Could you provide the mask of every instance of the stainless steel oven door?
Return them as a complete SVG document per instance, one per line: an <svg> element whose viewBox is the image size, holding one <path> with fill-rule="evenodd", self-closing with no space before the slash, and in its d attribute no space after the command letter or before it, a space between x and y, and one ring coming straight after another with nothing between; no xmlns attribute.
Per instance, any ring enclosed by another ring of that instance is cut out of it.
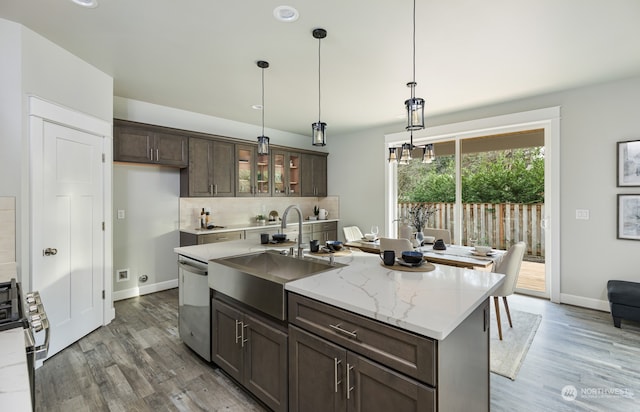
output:
<svg viewBox="0 0 640 412"><path fill-rule="evenodd" d="M207 264L180 255L178 263L179 269L179 334L184 343L206 360L211 362L210 305L210 300L208 280Z"/></svg>

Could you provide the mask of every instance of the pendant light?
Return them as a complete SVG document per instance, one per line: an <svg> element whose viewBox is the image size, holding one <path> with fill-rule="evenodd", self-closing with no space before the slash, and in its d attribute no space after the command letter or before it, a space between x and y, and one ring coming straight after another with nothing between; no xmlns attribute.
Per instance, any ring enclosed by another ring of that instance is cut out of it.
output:
<svg viewBox="0 0 640 412"><path fill-rule="evenodd" d="M434 145L432 144L428 144L423 147L423 152L422 163L427 164L432 163L435 158Z"/></svg>
<svg viewBox="0 0 640 412"><path fill-rule="evenodd" d="M327 34L326 30L319 28L315 28L312 33L314 38L318 39L318 122L312 124L312 146L326 146L326 123L321 122L321 72L321 39L325 38Z"/></svg>
<svg viewBox="0 0 640 412"><path fill-rule="evenodd" d="M264 69L269 68L269 62L261 60L257 62L257 66L262 69L262 110L262 134L257 138L258 142L258 155L265 155L269 154L269 137L264 135L264 113L265 109L264 100Z"/></svg>
<svg viewBox="0 0 640 412"><path fill-rule="evenodd" d="M410 134L410 143L406 143L402 144L401 150L401 154L400 158L398 162L401 165L408 165L409 163L412 159L411 152L414 148L413 143L413 132L411 129Z"/></svg>
<svg viewBox="0 0 640 412"><path fill-rule="evenodd" d="M388 162L391 164L397 164L397 160L396 147L389 147L389 155Z"/></svg>
<svg viewBox="0 0 640 412"><path fill-rule="evenodd" d="M407 123L406 130L417 130L424 129L424 99L415 97L415 88L417 84L415 80L415 66L416 26L415 22L416 20L416 1L414 0L413 3L413 48L412 52L413 60L413 80L406 85L411 88L411 95L410 99L406 100L405 104L407 112Z"/></svg>

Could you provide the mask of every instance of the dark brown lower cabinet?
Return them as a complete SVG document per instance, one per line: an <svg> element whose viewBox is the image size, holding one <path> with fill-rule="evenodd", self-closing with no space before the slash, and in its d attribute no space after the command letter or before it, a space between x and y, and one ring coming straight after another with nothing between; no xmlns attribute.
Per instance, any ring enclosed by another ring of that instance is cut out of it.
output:
<svg viewBox="0 0 640 412"><path fill-rule="evenodd" d="M434 389L348 350L290 324L289 329L290 345L289 349L290 411L320 412L331 411L385 412L390 411L404 412L415 411L427 412L436 410Z"/></svg>
<svg viewBox="0 0 640 412"><path fill-rule="evenodd" d="M287 334L267 319L255 314L248 313L228 302L224 302L214 297L212 301L212 360L221 368L274 411L288 411L287 371L288 367L287 354Z"/></svg>

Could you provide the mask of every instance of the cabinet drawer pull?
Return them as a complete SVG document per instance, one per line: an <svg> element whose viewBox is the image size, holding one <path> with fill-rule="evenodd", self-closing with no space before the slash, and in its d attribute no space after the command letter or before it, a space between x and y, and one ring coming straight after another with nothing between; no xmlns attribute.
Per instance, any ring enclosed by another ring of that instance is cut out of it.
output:
<svg viewBox="0 0 640 412"><path fill-rule="evenodd" d="M346 396L349 401L350 397L350 392L355 388L350 385L350 371L354 369L355 368L348 363L347 362L346 375Z"/></svg>
<svg viewBox="0 0 640 412"><path fill-rule="evenodd" d="M245 334L244 330L250 325L244 324L242 321L241 338L241 347L244 347L244 344L248 342L248 339L249 338L245 339Z"/></svg>
<svg viewBox="0 0 640 412"><path fill-rule="evenodd" d="M335 393L338 393L338 387L340 383L341 385L341 380L338 379L338 366L341 362L341 360L339 360L336 358L334 358L334 388Z"/></svg>
<svg viewBox="0 0 640 412"><path fill-rule="evenodd" d="M235 320L235 343L237 344L243 337L238 335L238 325L241 325L242 323L241 321Z"/></svg>
<svg viewBox="0 0 640 412"><path fill-rule="evenodd" d="M159 162L159 149L156 149L156 162Z"/></svg>
<svg viewBox="0 0 640 412"><path fill-rule="evenodd" d="M150 160L153 161L153 148L148 149L150 150L149 157Z"/></svg>
<svg viewBox="0 0 640 412"><path fill-rule="evenodd" d="M336 331L348 336L349 337L355 339L357 339L357 330L351 331L346 330L340 327L341 325L342 324L335 325L329 324L329 327L335 330Z"/></svg>

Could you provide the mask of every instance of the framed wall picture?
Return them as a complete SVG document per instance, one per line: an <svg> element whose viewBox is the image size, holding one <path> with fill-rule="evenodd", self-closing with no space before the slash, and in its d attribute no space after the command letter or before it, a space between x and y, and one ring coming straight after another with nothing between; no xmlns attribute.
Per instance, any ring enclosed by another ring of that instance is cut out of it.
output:
<svg viewBox="0 0 640 412"><path fill-rule="evenodd" d="M617 142L617 187L629 187L640 186L640 140L633 141Z"/></svg>
<svg viewBox="0 0 640 412"><path fill-rule="evenodd" d="M617 233L617 238L621 239L640 240L640 194L618 194Z"/></svg>

